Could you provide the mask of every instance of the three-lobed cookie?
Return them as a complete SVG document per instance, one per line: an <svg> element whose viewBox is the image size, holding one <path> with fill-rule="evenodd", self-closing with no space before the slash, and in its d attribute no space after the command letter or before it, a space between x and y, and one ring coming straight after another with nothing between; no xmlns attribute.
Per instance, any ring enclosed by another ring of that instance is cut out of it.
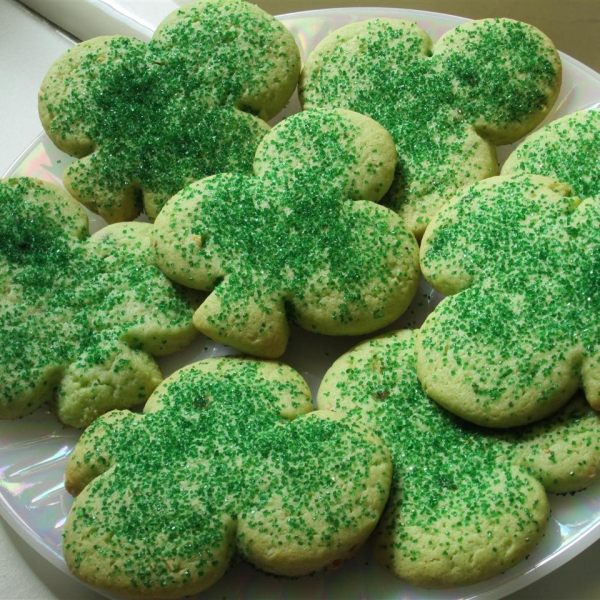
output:
<svg viewBox="0 0 600 600"><path fill-rule="evenodd" d="M533 26L506 19L488 19L466 23L449 31L434 44L427 34L414 22L391 19L375 19L348 25L333 32L322 41L307 59L300 79L300 98L305 108L342 107L373 117L391 133L400 157L394 183L383 202L397 211L414 234L420 238L433 215L460 187L497 174L496 146L516 141L542 121L555 101L561 86L561 64L559 55L549 39Z"/></svg>
<svg viewBox="0 0 600 600"><path fill-rule="evenodd" d="M0 342L4 349L0 363L0 418L9 419L26 416L47 401L55 406L60 421L78 427L86 426L97 416L111 409L128 407L144 402L163 378L151 355L162 355L177 351L190 342L196 333L192 323L194 304L191 295L169 281L156 267L150 249L150 224L112 225L89 237L87 217L82 207L59 186L33 179L19 178L0 181Z"/></svg>
<svg viewBox="0 0 600 600"><path fill-rule="evenodd" d="M362 343L338 359L325 375L318 394L317 407L344 413L346 419L371 427L390 449L394 471L388 504L375 533L374 550L378 561L398 577L417 586L445 588L472 584L498 575L525 558L543 536L550 513L546 492L565 493L585 488L597 477L600 466L600 419L580 395L555 415L534 425L504 432L477 427L450 414L426 395L417 377L415 350L416 331L397 331Z"/></svg>
<svg viewBox="0 0 600 600"><path fill-rule="evenodd" d="M288 318L310 331L331 335L363 334L385 327L405 311L414 296L419 281L418 248L414 238L394 212L376 204L392 182L396 157L393 143L388 133L371 119L348 111L310 110L291 116L276 126L262 141L255 156L254 175L222 174L196 182L171 199L156 220L153 233L156 262L166 275L181 285L212 292L194 315L195 326L207 336L256 356L277 357L284 352L289 338Z"/></svg>
<svg viewBox="0 0 600 600"><path fill-rule="evenodd" d="M355 553L376 525L386 503L391 477L391 466L388 450L370 430L325 411L313 412L309 388L298 373L284 364L240 358L217 358L186 366L165 381L146 404L143 415L117 410L97 419L83 434L69 460L66 473L66 488L77 496L65 526L63 548L68 565L79 578L106 591L132 597L174 598L199 592L216 582L228 569L235 554L266 572L295 577L336 565Z"/></svg>
<svg viewBox="0 0 600 600"><path fill-rule="evenodd" d="M160 24L149 44L124 36L106 36L91 39L71 48L53 64L42 83L39 95L39 113L44 128L58 148L80 159L65 169L63 179L66 187L78 200L110 222L134 219L142 210L154 218L166 200L190 182L214 173L232 171L249 172L258 142L269 128L266 122L283 108L295 89L300 69L299 53L292 35L274 18L255 6L240 0L199 0L173 12Z"/></svg>
<svg viewBox="0 0 600 600"><path fill-rule="evenodd" d="M594 146L600 131L596 112L578 114L548 125L515 151L516 158L509 158L506 174L465 188L441 209L427 230L421 246L421 265L425 276L432 286L449 297L443 300L422 325L417 347L419 376L427 393L441 404L462 417L482 425L504 427L524 424L553 413L581 387L593 408L600 406L600 304L598 277L600 270L600 242L597 234L600 223L598 151ZM554 177L526 174L537 171Z"/></svg>

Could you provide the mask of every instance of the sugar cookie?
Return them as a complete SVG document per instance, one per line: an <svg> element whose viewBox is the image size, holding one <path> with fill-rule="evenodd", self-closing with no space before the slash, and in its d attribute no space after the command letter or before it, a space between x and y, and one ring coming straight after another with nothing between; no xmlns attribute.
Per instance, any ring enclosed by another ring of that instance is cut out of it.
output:
<svg viewBox="0 0 600 600"><path fill-rule="evenodd" d="M400 331L364 342L338 359L326 374L318 394L318 407L346 413L345 417L372 428L389 448L394 466L394 474L388 504L375 533L374 546L378 561L403 580L418 586L443 588L473 584L501 573L525 558L543 536L550 511L546 492L566 492L578 490L590 484L600 471L600 419L580 395L555 415L535 425L503 433L477 427L459 419L426 396L417 378L414 349L416 332Z"/></svg>
<svg viewBox="0 0 600 600"><path fill-rule="evenodd" d="M79 159L65 170L63 182L74 197L110 222L134 219L143 209L153 219L166 200L189 183L211 174L230 171L251 172L253 155L260 140L269 128L266 122L283 108L295 89L300 69L299 53L293 37L280 22L257 7L241 0L200 0L173 11L158 27L150 44L122 36L95 37L71 48L54 63L42 83L39 98L39 113L44 128L58 148Z"/></svg>
<svg viewBox="0 0 600 600"><path fill-rule="evenodd" d="M307 330L329 335L356 335L383 328L405 311L414 296L419 281L418 248L415 239L392 210L376 205L391 183L396 159L393 142L386 131L369 118L347 111L314 111L293 115L276 126L261 142L254 163L255 175L222 174L196 182L170 200L156 220L153 237L157 263L167 276L188 287L212 292L196 313L193 321L198 329L209 337L253 355L272 358L282 355L288 342L288 317Z"/></svg>
<svg viewBox="0 0 600 600"><path fill-rule="evenodd" d="M181 349L195 337L192 319L195 303L157 269L150 251L150 224L112 225L89 237L87 218L82 207L60 187L38 180L21 178L0 181L0 343L4 349L0 362L0 418L7 419L25 416L47 401L55 405L60 421L78 427L86 426L98 415L111 409L143 403L163 378L151 355L163 355Z"/></svg>
<svg viewBox="0 0 600 600"><path fill-rule="evenodd" d="M265 572L297 577L338 564L355 553L377 523L387 499L391 477L391 466L388 451L374 434L327 411L313 412L308 386L296 371L280 363L234 358L209 359L181 369L163 383L148 402L142 415L118 410L98 419L83 435L68 462L65 486L77 496L64 528L64 552L69 567L82 580L115 594L144 598L176 598L199 592L216 582L228 568L235 553Z"/></svg>
<svg viewBox="0 0 600 600"><path fill-rule="evenodd" d="M350 109L374 118L391 133L400 157L394 183L383 202L399 213L412 232L420 238L433 215L460 187L497 174L496 146L516 141L542 121L555 101L561 86L561 63L559 55L549 39L532 25L505 19L490 19L468 22L449 31L434 44L427 34L413 22L391 19L375 19L345 26L326 37L309 56L301 76L300 95L304 108L336 107Z"/></svg>

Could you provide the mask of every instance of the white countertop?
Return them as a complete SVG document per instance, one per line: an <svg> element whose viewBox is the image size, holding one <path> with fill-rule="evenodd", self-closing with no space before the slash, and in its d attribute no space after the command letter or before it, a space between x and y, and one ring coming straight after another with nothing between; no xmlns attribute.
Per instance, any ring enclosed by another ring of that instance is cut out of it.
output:
<svg viewBox="0 0 600 600"><path fill-rule="evenodd" d="M37 115L37 91L42 78L52 62L71 44L69 38L13 0L0 0L0 174L4 173L42 130ZM100 596L53 566L40 556L8 525L0 519L0 600L58 599L63 600L100 600ZM600 596L600 542L596 542L571 561L532 585L510 596L511 600L536 599L553 600L597 600ZM295 10L291 3L285 3L284 13Z"/></svg>

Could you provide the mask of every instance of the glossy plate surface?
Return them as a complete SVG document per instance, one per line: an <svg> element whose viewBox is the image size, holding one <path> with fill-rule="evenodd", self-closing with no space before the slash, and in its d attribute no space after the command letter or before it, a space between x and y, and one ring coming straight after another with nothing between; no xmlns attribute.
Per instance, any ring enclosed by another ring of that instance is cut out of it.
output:
<svg viewBox="0 0 600 600"><path fill-rule="evenodd" d="M528 559L501 576L477 585L451 590L425 590L408 586L374 563L368 547L337 571L291 581L263 575L244 564L238 564L216 585L197 598L243 598L249 600L319 598L351 600L384 600L416 598L425 599L500 598L532 582L568 561L600 537L600 481L593 486L575 495L551 496L553 516L544 539ZM72 501L62 485L65 461L79 436L79 431L63 427L45 408L28 418L11 422L0 422L0 513L34 549L63 571L69 572L62 558L61 530ZM464 22L462 18L427 12L398 9L353 8L324 10L290 14L279 17L295 36L304 58L326 34L348 23L375 17L404 18L417 21L435 41L447 30ZM306 378L315 394L322 376L335 359L363 338L325 338L293 328L288 350L282 359L297 369ZM563 55L564 74L562 92L548 120L585 108L600 106L600 75L570 57ZM45 135L41 135L12 166L7 175L28 176L59 182L63 168L72 160L57 150ZM192 361L235 352L200 336L185 352L159 360L165 376ZM412 306L402 318L389 329L419 326L440 297L423 281ZM297 99L293 99L279 118L300 110ZM92 232L102 227L105 223L95 215L90 215ZM512 148L504 148L499 151L500 160L504 159Z"/></svg>

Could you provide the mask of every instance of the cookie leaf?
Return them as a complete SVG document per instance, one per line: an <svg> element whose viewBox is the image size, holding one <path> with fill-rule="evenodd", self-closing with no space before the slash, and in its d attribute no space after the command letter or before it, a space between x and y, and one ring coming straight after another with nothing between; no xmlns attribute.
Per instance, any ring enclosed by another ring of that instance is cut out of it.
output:
<svg viewBox="0 0 600 600"><path fill-rule="evenodd" d="M428 394L454 413L482 426L505 427L526 424L555 412L582 386L590 405L599 408L600 302L600 246L597 232L600 226L600 194L597 141L600 124L597 114L590 110L548 125L517 148L505 175L466 187L442 208L426 231L421 248L421 265L425 278L440 292L451 295L440 303L422 326L417 346L419 378Z"/></svg>

